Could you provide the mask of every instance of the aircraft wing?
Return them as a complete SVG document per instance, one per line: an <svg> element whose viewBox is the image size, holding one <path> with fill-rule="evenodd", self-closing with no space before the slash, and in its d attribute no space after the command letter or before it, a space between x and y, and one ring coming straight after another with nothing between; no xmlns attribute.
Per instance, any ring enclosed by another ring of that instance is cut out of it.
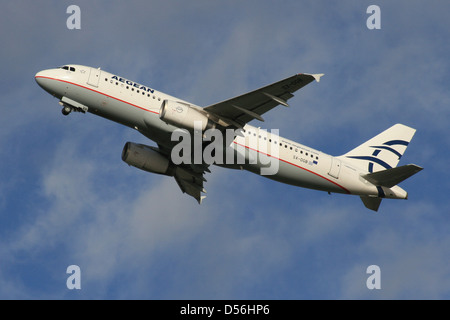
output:
<svg viewBox="0 0 450 320"><path fill-rule="evenodd" d="M203 186L203 182L206 182L206 180L203 176L205 172L210 170L208 168L204 171L204 169L195 165L185 165L176 167L174 175L175 179L183 193L186 193L191 196L195 198L200 205L205 196L201 194L206 192Z"/></svg>
<svg viewBox="0 0 450 320"><path fill-rule="evenodd" d="M186 193L194 198L201 204L202 200L207 197L201 194L206 192L202 184L207 181L204 177L204 173L210 173L209 166L205 164L181 164L176 166L175 170L173 175L178 185L183 193ZM158 143L158 147L160 151L170 157L171 149L168 148Z"/></svg>
<svg viewBox="0 0 450 320"><path fill-rule="evenodd" d="M261 115L279 105L289 106L287 100L293 97L293 93L315 80L319 82L320 78L324 74L298 74L285 79L248 93L236 97L228 100L205 107L204 110L216 116L227 124L242 127L248 122L254 119L264 121Z"/></svg>
<svg viewBox="0 0 450 320"><path fill-rule="evenodd" d="M279 105L288 106L287 100L293 97L293 93L308 84L315 80L320 82L320 78L324 74L298 74L248 93L222 102L205 107L203 110L213 117L219 119L221 123L227 126L231 125L238 128L242 127L248 122L254 119L264 121L261 115ZM202 184L207 181L204 177L205 172L211 172L206 164L198 165L194 164L188 165L177 165L174 173L174 177L183 193L186 193L193 197L200 203L206 196L201 194L206 192ZM159 145L160 150L166 154L170 154L170 149L164 147Z"/></svg>

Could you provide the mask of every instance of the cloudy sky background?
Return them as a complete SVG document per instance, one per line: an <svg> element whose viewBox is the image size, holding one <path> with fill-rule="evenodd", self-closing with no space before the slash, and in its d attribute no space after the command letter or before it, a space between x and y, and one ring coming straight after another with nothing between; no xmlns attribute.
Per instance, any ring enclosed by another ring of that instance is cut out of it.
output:
<svg viewBox="0 0 450 320"><path fill-rule="evenodd" d="M182 1L97 1L10 1L3 3L0 15L1 64L0 171L0 299L450 299L450 213L448 161L449 152L450 4L444 1ZM58 101L38 87L34 80L35 72L69 63L89 65L103 69L199 105L209 105L298 73L326 73L319 83L313 83L298 92L287 108L280 107L265 115L265 129L280 129L280 135L334 155L342 154L398 122L418 129L400 164L416 163L426 169L400 185L409 192L409 201L384 200L378 213L367 210L357 196L334 195L280 184L253 174L214 167L206 177L208 196L200 207L192 198L182 194L173 178L149 174L128 166L119 159L125 141L154 144L132 130L87 113L62 117ZM81 8L81 30L66 29L66 8L73 3ZM381 30L368 30L366 8L373 3L381 7ZM68 290L66 268L73 263L81 268L81 290ZM368 290L366 268L375 264L381 268L381 290Z"/></svg>

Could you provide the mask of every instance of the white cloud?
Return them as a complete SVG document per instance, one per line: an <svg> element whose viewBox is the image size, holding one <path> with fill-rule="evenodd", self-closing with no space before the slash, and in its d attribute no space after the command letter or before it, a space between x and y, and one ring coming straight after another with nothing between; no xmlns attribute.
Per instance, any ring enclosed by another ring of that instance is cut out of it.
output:
<svg viewBox="0 0 450 320"><path fill-rule="evenodd" d="M404 212L393 212L387 214L398 215L398 217L380 216L375 226L368 226L366 234L362 242L354 245L359 257L349 267L347 272L342 278L341 294L338 298L351 299L439 299L449 294L449 276L447 248L450 244L450 239L442 230L448 227L447 223L437 229L434 223L440 211L433 204L419 203L419 205L406 205ZM373 263L381 268L381 290L368 290L365 281L369 276L366 272L366 268Z"/></svg>

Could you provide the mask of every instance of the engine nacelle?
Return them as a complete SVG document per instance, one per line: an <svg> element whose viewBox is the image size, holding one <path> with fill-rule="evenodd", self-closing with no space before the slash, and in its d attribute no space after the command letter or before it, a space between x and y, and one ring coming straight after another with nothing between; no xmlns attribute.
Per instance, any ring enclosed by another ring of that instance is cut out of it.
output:
<svg viewBox="0 0 450 320"><path fill-rule="evenodd" d="M141 144L131 143L133 142L127 142L124 147L122 153L122 160L128 164L135 167L148 172L172 176L173 174L173 169L168 158L159 152L154 148Z"/></svg>
<svg viewBox="0 0 450 320"><path fill-rule="evenodd" d="M160 119L169 124L182 128L190 130L194 130L194 122L199 122L200 126L197 124L196 128L200 129L202 131L215 127L215 123L210 120L207 116L196 109L186 104L174 101L168 100L164 100L161 106L160 111Z"/></svg>

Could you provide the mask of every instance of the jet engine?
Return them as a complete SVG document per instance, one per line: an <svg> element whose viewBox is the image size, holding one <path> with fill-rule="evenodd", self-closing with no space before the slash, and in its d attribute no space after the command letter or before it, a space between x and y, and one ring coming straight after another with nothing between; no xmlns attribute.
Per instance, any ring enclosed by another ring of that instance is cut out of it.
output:
<svg viewBox="0 0 450 320"><path fill-rule="evenodd" d="M173 176L174 169L169 160L166 156L160 153L157 148L153 148L142 144L138 144L130 142L127 142L124 147L122 153L122 160L128 164L137 168L148 172L166 175Z"/></svg>
<svg viewBox="0 0 450 320"><path fill-rule="evenodd" d="M187 104L179 102L168 100L164 100L161 106L160 111L160 119L165 122L172 125L182 128L190 130L194 130L194 122L199 122L195 124L195 129L199 129L202 131L215 128L215 123L208 118L205 114Z"/></svg>

